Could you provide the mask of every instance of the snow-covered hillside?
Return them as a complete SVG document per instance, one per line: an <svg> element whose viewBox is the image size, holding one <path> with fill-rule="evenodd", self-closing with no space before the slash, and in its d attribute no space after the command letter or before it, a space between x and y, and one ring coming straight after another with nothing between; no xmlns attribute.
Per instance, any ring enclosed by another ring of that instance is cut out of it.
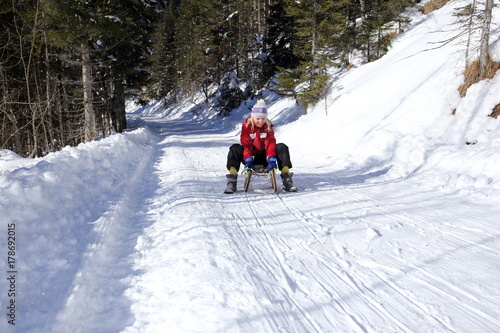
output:
<svg viewBox="0 0 500 333"><path fill-rule="evenodd" d="M431 332L500 332L500 224L500 121L487 116L500 101L500 74L472 86L464 99L456 92L463 79L463 41L458 40L435 49L436 43L456 34L452 10L468 1L455 1L426 16L415 14L413 27L398 37L389 53L381 59L343 73L333 82L330 95L305 114L293 101L264 93L271 118L277 127L277 139L290 147L298 193L272 193L268 183L255 180L248 194L241 191L225 196L225 160L230 145L239 141L239 126L255 101L249 101L224 120L204 112L191 114L189 102L165 111L159 103L129 109L129 131L32 160L20 158L12 152L0 151L0 250L2 254L0 288L0 332ZM500 62L500 26L493 26L491 55ZM500 9L495 7L494 18L500 17Z"/></svg>

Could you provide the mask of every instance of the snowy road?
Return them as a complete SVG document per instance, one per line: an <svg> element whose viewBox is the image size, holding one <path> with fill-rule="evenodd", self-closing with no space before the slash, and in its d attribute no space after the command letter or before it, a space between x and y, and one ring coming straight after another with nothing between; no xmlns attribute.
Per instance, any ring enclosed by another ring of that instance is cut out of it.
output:
<svg viewBox="0 0 500 333"><path fill-rule="evenodd" d="M224 196L226 154L230 145L238 141L238 127L255 101L246 100L223 121L200 102L194 110L187 99L167 109L159 102L128 110L133 130L58 151L36 159L24 159L10 151L0 150L0 228L10 236L0 238L1 261L0 306L4 309L0 332L45 333L49 332L94 333L204 333L349 332L372 333L409 332L500 333L500 202L500 122L489 116L499 104L500 74L473 85L462 98L456 89L463 83L464 46L470 42L465 38L436 47L460 30L456 23L455 7L470 4L460 0L427 15L411 10L412 26L399 35L386 55L380 59L334 74L328 95L305 113L295 101L262 90L279 141L290 146L298 192L273 194L268 183L255 181L249 193L240 192ZM493 26L489 51L493 61L500 61L499 25ZM492 17L500 15L496 6Z"/></svg>
<svg viewBox="0 0 500 333"><path fill-rule="evenodd" d="M301 192L272 194L267 183L254 183L252 193L238 192L234 195L223 195L226 153L229 146L238 137L208 129L202 131L200 124L170 121L160 122L156 120L147 125L160 137L154 174L158 182L156 192L144 209L149 221L135 248L133 277L124 277L129 286L125 293L131 304L132 325L122 328L127 332L192 332L494 332L500 328L499 287L490 283L499 272L498 255L500 251L498 225L490 204L466 200L462 195L430 186L417 180L383 181L386 170L364 174L359 170L318 174L300 168L300 155L296 156L296 183ZM86 317L100 318L97 313Z"/></svg>
<svg viewBox="0 0 500 333"><path fill-rule="evenodd" d="M235 195L225 195L225 161L228 147L239 139L237 132L209 122L198 123L187 115L181 119L144 117L131 122L140 128L56 153L37 160L12 159L0 173L0 206L5 223L16 225L17 258L16 302L18 309L15 327L4 320L0 322L1 332L151 332L302 332L500 332L500 288L497 281L500 272L499 209L494 188L469 189L468 185L452 186L451 182L470 178L450 178L446 187L434 181L450 175L425 172L395 179L388 176L392 168L378 162L365 169L328 167L331 159L296 150L299 141L290 143L298 192L273 194L268 182L254 180L249 194L239 190ZM2 279L0 289L8 290L7 279ZM2 238L0 248L7 246ZM3 307L6 293L0 299Z"/></svg>

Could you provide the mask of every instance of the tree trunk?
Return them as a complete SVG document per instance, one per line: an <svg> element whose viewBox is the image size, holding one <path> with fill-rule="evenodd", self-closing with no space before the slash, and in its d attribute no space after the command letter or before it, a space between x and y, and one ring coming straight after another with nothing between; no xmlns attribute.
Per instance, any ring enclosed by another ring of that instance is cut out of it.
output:
<svg viewBox="0 0 500 333"><path fill-rule="evenodd" d="M467 27L468 35L466 46L465 63L465 68L469 68L469 51L473 32L474 18L475 13L476 9L476 0L473 0L471 6L471 10L469 18Z"/></svg>
<svg viewBox="0 0 500 333"><path fill-rule="evenodd" d="M482 31L481 36L480 53L479 58L480 76L482 76L486 71L489 55L488 49L489 43L490 28L492 17L493 0L486 0L484 14L484 18Z"/></svg>
<svg viewBox="0 0 500 333"><path fill-rule="evenodd" d="M363 24L365 23L366 19L366 4L365 0L360 0L361 22Z"/></svg>
<svg viewBox="0 0 500 333"><path fill-rule="evenodd" d="M55 135L53 127L52 114L52 99L53 93L51 87L51 81L52 83L50 68L49 48L49 44L47 36L47 27L45 14L44 1L42 0L40 2L43 25L42 33L44 45L45 67L45 80L46 88L45 86L46 94L46 108L45 112L47 115L48 121L46 121L47 125L48 138L46 144L46 148L47 152L55 150L54 143L55 145Z"/></svg>
<svg viewBox="0 0 500 333"><path fill-rule="evenodd" d="M90 51L88 46L84 41L81 45L82 61L82 75L83 97L84 112L85 120L84 124L85 142L92 141L96 135L96 131L95 114L92 101L92 89L91 70Z"/></svg>
<svg viewBox="0 0 500 333"><path fill-rule="evenodd" d="M120 133L126 129L126 114L125 105L124 88L122 82L118 80L114 82L112 109L112 118L113 126L116 132Z"/></svg>

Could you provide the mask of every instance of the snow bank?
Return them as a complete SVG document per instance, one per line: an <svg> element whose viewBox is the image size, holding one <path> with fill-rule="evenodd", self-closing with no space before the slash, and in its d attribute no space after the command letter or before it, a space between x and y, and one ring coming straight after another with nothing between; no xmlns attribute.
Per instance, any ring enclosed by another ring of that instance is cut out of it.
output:
<svg viewBox="0 0 500 333"><path fill-rule="evenodd" d="M470 87L465 98L460 98L458 88L463 82L465 43L461 38L445 45L445 40L456 35L458 30L452 10L462 4L454 2L426 16L415 16L413 28L408 30L396 39L392 49L381 59L343 73L333 82L327 99L321 101L298 121L278 129L277 137L291 146L296 153L305 154L306 162L304 169L329 170L363 169L367 172L390 168L386 176L389 180L411 176L432 177L437 171L445 173L447 179L470 178L467 184L453 181L445 186L476 186L500 189L500 174L497 167L500 150L499 120L488 117L494 106L500 103L500 73L490 80L484 80ZM494 57L498 50L498 42L494 42L490 48ZM500 31L493 29L491 40L498 40ZM317 155L325 157L324 164L318 165ZM499 16L500 10L496 7L494 17Z"/></svg>
<svg viewBox="0 0 500 333"><path fill-rule="evenodd" d="M497 39L492 42L489 47L489 52L490 56L493 61L500 61L500 39Z"/></svg>
<svg viewBox="0 0 500 333"><path fill-rule="evenodd" d="M122 193L126 184L141 160L145 160L151 152L151 144L155 139L154 135L144 128L129 133L113 135L102 140L80 145L75 148L68 147L59 152L34 160L33 164L11 170L5 170L0 173L0 210L2 234L7 231L7 224L15 225L17 250L16 255L18 259L14 268L19 272L16 283L17 287L16 301L23 307L18 309L18 316L22 322L24 328L36 328L39 333L56 318L51 318L50 313L56 312L62 308L71 290L73 279L82 263L84 250L93 243L96 236L93 224L102 214ZM7 290L7 279L0 279L0 290ZM5 250L7 238L1 237L0 248ZM5 332L7 321L0 320L0 330ZM5 166L5 155L0 156L0 166ZM13 157L11 153L6 162L12 161ZM2 306L6 296L1 295ZM7 263L2 259L2 268Z"/></svg>

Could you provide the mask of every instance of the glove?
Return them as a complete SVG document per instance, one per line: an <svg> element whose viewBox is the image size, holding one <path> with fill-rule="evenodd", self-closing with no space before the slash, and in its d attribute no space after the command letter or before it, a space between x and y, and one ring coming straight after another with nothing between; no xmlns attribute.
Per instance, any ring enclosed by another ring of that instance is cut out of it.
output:
<svg viewBox="0 0 500 333"><path fill-rule="evenodd" d="M252 157L248 157L247 159L246 157L245 164L245 169L252 169L253 171L254 167L253 163L253 159Z"/></svg>
<svg viewBox="0 0 500 333"><path fill-rule="evenodd" d="M268 160L268 172L269 172L274 169L277 169L277 159L274 157L269 157Z"/></svg>

